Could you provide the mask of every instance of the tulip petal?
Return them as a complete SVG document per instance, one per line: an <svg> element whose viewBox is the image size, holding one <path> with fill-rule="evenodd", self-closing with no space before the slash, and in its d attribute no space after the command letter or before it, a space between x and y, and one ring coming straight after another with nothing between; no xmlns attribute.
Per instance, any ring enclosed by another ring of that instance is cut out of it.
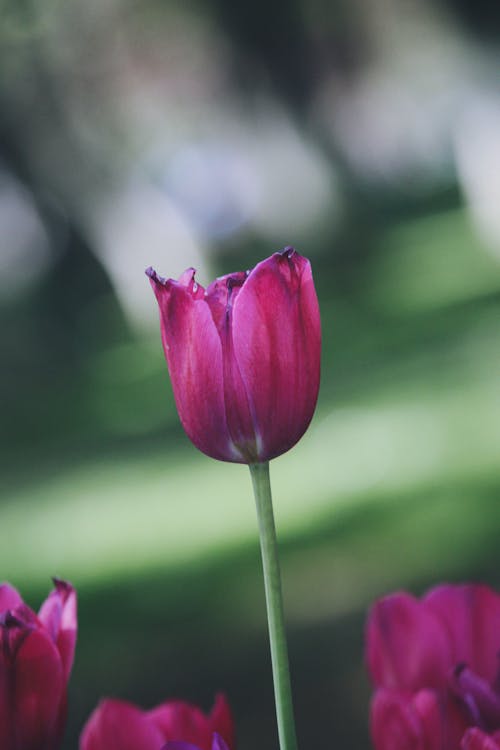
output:
<svg viewBox="0 0 500 750"><path fill-rule="evenodd" d="M431 750L431 748L425 745L419 720L411 704L411 699L408 695L386 690L379 690L375 694L371 704L370 719L370 727L372 739L376 750Z"/></svg>
<svg viewBox="0 0 500 750"><path fill-rule="evenodd" d="M444 693L428 690L421 690L414 694L403 691L381 689L376 692L371 704L370 721L371 733L376 750L456 750L465 727L456 708L446 697Z"/></svg>
<svg viewBox="0 0 500 750"><path fill-rule="evenodd" d="M209 716L210 726L215 734L214 741L215 742L216 737L222 737L229 747L235 747L235 729L232 714L227 700L224 694L220 693L216 695L214 706Z"/></svg>
<svg viewBox="0 0 500 750"><path fill-rule="evenodd" d="M210 750L213 732L208 718L198 707L182 701L169 701L155 708L148 712L148 717L161 732L164 740L170 740L174 741L181 740L188 743L193 743L202 750Z"/></svg>
<svg viewBox="0 0 500 750"><path fill-rule="evenodd" d="M201 750L199 747L190 743L179 741L168 741L161 750ZM228 750L228 747L220 735L214 732L211 750Z"/></svg>
<svg viewBox="0 0 500 750"><path fill-rule="evenodd" d="M498 656L500 649L500 596L485 585L473 585L469 584L460 586L442 585L429 592L423 600L425 607L441 620L446 630L447 636L452 648L454 663L464 662L472 670L476 672L488 682L493 683L498 673Z"/></svg>
<svg viewBox="0 0 500 750"><path fill-rule="evenodd" d="M22 604L22 598L14 587L7 583L2 583L0 586L0 613L10 609L13 609Z"/></svg>
<svg viewBox="0 0 500 750"><path fill-rule="evenodd" d="M233 310L237 299L245 283L248 275L244 272L237 272L217 279L207 288L205 298L218 332L222 346L223 388L227 425L233 443L245 457L245 462L252 463L258 460L254 418L246 388L241 375L234 349L234 339L235 331L233 321Z"/></svg>
<svg viewBox="0 0 500 750"><path fill-rule="evenodd" d="M51 750L55 745L60 723L60 713L66 687L59 653L48 635L42 629L35 629L27 635L18 649L15 658L15 678L12 685L17 745L15 746L24 750Z"/></svg>
<svg viewBox="0 0 500 750"><path fill-rule="evenodd" d="M319 309L309 262L290 248L282 253L276 253L253 269L234 302L232 327L234 351L254 419L259 461L268 460L290 449L303 435L313 415L319 388L319 370L321 339Z"/></svg>
<svg viewBox="0 0 500 750"><path fill-rule="evenodd" d="M15 718L13 710L12 691L12 679L11 662L8 656L8 649L5 642L7 634L0 626L0 747L3 750L16 750L13 746L14 732L12 724Z"/></svg>
<svg viewBox="0 0 500 750"><path fill-rule="evenodd" d="M150 721L145 713L130 703L107 698L99 704L87 722L80 736L80 750L159 750L162 746L164 739L158 728Z"/></svg>
<svg viewBox="0 0 500 750"><path fill-rule="evenodd" d="M440 738L438 746L441 750L456 750L466 727L465 719L455 701L447 692L424 689L414 694L412 702L414 709L420 720L423 733L429 743L433 743L435 738Z"/></svg>
<svg viewBox="0 0 500 750"><path fill-rule="evenodd" d="M220 735L216 733L214 733L213 739L212 746L211 750L228 750L228 746Z"/></svg>
<svg viewBox="0 0 500 750"><path fill-rule="evenodd" d="M486 734L477 728L472 728L467 730L463 738L460 746L461 750L500 750L500 745L496 742L494 738Z"/></svg>
<svg viewBox="0 0 500 750"><path fill-rule="evenodd" d="M214 735L220 736L230 747L234 747L234 725L228 702L223 694L217 694L214 704L209 716L202 712L197 706L181 701L167 701L148 712L148 716L162 733L165 740L181 740L188 743L192 743L202 750L210 750L213 744Z"/></svg>
<svg viewBox="0 0 500 750"><path fill-rule="evenodd" d="M38 616L40 621L45 627L57 646L62 660L65 679L68 680L71 669L73 664L77 630L77 609L75 589L68 583L54 578L55 588L49 595L41 607Z"/></svg>
<svg viewBox="0 0 500 750"><path fill-rule="evenodd" d="M199 287L193 292L186 284L170 280L164 281L149 271L150 280L159 304L163 347L167 361L177 408L183 426L189 438L204 453L214 458L227 461L239 461L243 460L231 439L227 424L224 399L222 349L221 341L208 305L204 300L198 297Z"/></svg>
<svg viewBox="0 0 500 750"><path fill-rule="evenodd" d="M417 690L422 687L446 687L450 670L454 666L448 640L448 634L442 624L431 611L423 607L421 603L409 594L403 592L390 595L375 603L368 618L367 633L367 658L370 674L376 686L406 690Z"/></svg>
<svg viewBox="0 0 500 750"><path fill-rule="evenodd" d="M462 663L455 668L451 688L457 697L462 700L464 713L469 716L470 723L486 729L493 729L500 726L500 695L493 689L489 683Z"/></svg>

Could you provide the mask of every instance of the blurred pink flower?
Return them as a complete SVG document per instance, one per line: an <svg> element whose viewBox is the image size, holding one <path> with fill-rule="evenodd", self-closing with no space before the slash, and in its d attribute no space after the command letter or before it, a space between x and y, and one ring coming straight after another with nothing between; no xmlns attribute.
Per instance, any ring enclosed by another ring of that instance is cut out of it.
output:
<svg viewBox="0 0 500 750"><path fill-rule="evenodd" d="M55 579L55 588L44 602L37 616L22 600L18 592L7 583L0 584L0 750L56 750L62 737L66 715L66 698L67 684L73 661L76 639L77 624L76 613L76 593L70 584Z"/></svg>
<svg viewBox="0 0 500 750"><path fill-rule="evenodd" d="M126 701L107 699L103 700L90 716L80 736L80 750L160 750L168 740L180 747L181 742L188 747L192 745L198 750L235 750L233 718L225 696L218 694L210 714L205 714L196 706L180 701L170 701L163 703L149 711L145 711ZM215 746L214 733L218 734L227 745Z"/></svg>
<svg viewBox="0 0 500 750"><path fill-rule="evenodd" d="M168 741L161 750L200 750L202 749L190 743L175 741ZM226 744L220 735L214 732L211 748L211 750L229 750Z"/></svg>
<svg viewBox="0 0 500 750"><path fill-rule="evenodd" d="M201 451L216 459L247 464L267 461L287 451L302 437L313 415L319 388L321 340L319 309L309 261L289 247L279 253L275 253L248 272L233 273L216 279L206 290L195 281L193 269L189 269L176 281L159 277L151 267L147 272L159 304L162 339L179 416L189 438Z"/></svg>
<svg viewBox="0 0 500 750"><path fill-rule="evenodd" d="M371 732L376 750L493 750L497 746L489 735L500 729L500 596L485 585L442 585L430 591L420 600L404 592L392 594L376 602L369 615L367 627L367 658L370 675L376 689L371 706ZM478 728L481 732L476 730L465 734L467 728Z"/></svg>
<svg viewBox="0 0 500 750"><path fill-rule="evenodd" d="M461 750L500 750L500 732L496 732L493 736L488 735L479 729L475 728L467 730L462 740L461 746Z"/></svg>

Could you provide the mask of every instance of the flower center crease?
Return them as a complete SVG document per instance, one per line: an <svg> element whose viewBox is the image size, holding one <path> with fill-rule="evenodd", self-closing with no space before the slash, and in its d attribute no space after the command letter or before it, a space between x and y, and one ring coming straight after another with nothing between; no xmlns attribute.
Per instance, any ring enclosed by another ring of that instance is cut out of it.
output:
<svg viewBox="0 0 500 750"><path fill-rule="evenodd" d="M464 663L459 663L454 670L452 680L452 691L460 701L467 718L474 725L488 732L500 729L500 699L499 674L492 685L473 671Z"/></svg>

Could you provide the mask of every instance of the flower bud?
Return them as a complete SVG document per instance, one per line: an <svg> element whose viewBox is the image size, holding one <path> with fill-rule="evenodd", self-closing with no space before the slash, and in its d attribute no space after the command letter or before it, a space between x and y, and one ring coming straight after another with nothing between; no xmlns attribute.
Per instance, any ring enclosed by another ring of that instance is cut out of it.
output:
<svg viewBox="0 0 500 750"><path fill-rule="evenodd" d="M66 691L73 660L77 629L75 592L70 584L56 580L54 590L42 605L38 616L24 603L17 591L8 584L0 584L0 749L5 750L56 750L62 737L66 715Z"/></svg>
<svg viewBox="0 0 500 750"><path fill-rule="evenodd" d="M188 269L177 281L161 279L153 269L146 270L159 305L162 339L179 416L189 438L201 451L216 459L247 464L267 461L289 450L303 435L313 415L319 388L321 339L319 309L309 261L289 247L280 253L275 253L248 272L238 272L216 279L206 290L195 281L193 269Z"/></svg>

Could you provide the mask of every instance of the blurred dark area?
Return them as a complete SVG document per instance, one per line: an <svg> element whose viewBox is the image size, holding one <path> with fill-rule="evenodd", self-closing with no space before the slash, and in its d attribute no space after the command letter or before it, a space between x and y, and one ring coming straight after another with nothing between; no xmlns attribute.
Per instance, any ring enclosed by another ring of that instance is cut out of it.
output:
<svg viewBox="0 0 500 750"><path fill-rule="evenodd" d="M271 465L283 567L299 745L368 748L368 683L363 664L363 623L370 602L395 587L420 591L442 580L480 579L499 586L497 540L500 529L500 312L500 5L486 0L353 0L275 2L82 0L4 0L0 8L0 322L2 417L0 464L0 579L11 579L34 607L44 598L51 574L70 578L80 591L80 633L71 691L66 748L77 748L81 726L101 696L115 695L149 707L171 696L189 699L208 709L217 690L225 690L234 709L240 750L277 747L259 553L249 477L243 467L213 463L191 447L178 422L160 342L156 304L143 271L148 265L173 278L193 265L201 282L254 264L289 243L311 259L320 303L324 338L322 387L315 421L300 445Z"/></svg>

